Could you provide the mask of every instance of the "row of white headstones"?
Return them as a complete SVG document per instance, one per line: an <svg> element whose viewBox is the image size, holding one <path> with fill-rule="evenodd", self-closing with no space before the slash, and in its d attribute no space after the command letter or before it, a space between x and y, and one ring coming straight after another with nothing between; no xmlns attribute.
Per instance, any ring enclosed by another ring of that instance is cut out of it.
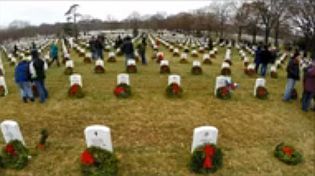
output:
<svg viewBox="0 0 315 176"><path fill-rule="evenodd" d="M225 76L218 76L216 79L215 90L214 92L216 96L217 89L221 88L226 86L232 82L231 77ZM82 87L83 87L82 78L82 76L78 74L74 74L70 76L70 86L72 86L75 84L79 85ZM117 85L121 84L125 84L130 85L130 78L128 74L122 73L117 76ZM168 78L168 85L175 83L179 85L180 87L181 83L181 79L180 75L169 75ZM266 80L263 78L257 78L255 83L254 92L254 96L256 96L256 89L259 87L265 87L266 85Z"/></svg>
<svg viewBox="0 0 315 176"><path fill-rule="evenodd" d="M98 125L92 125L85 128L84 133L87 147L99 147L103 149L108 151L113 152L113 147L111 135L111 129L107 126L96 124ZM191 152L193 152L196 148L205 144L217 144L218 134L218 129L213 126L202 126L194 129L193 134L193 139L191 147ZM12 120L5 120L0 124L1 128L1 132L2 132L5 143L9 143L13 140L18 140L26 145L19 126L17 122Z"/></svg>

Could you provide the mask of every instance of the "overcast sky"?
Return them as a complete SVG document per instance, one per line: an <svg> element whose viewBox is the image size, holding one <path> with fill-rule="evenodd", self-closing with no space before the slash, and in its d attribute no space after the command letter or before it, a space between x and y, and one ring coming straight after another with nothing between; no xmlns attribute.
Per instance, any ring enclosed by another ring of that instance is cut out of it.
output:
<svg viewBox="0 0 315 176"><path fill-rule="evenodd" d="M163 11L169 14L173 14L182 11L188 11L200 8L206 6L210 4L211 0L206 1L204 0L188 0L182 1L178 0L174 1L175 0L153 1L154 0L146 1L133 1L129 0L111 1L65 1L67 0L59 1L17 1L13 0L9 1L4 1L0 0L0 26L7 26L11 21L16 20L24 20L29 22L33 25L38 25L42 23L46 23L65 22L66 20L63 14L68 10L71 5L75 3L79 4L78 12L82 14L88 14L94 17L104 20L109 15L113 16L116 19L120 20L125 18L134 11L138 11L142 15L148 14L152 14Z"/></svg>

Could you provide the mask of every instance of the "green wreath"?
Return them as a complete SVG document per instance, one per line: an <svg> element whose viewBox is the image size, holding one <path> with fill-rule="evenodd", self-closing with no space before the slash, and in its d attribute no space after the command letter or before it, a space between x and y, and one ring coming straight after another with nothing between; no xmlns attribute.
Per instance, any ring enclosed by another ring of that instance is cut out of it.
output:
<svg viewBox="0 0 315 176"><path fill-rule="evenodd" d="M231 92L227 86L223 87L221 87L216 90L217 91L216 94L217 97L224 100L230 99L232 97Z"/></svg>
<svg viewBox="0 0 315 176"><path fill-rule="evenodd" d="M2 157L0 161L0 165L3 165L4 168L16 169L18 170L22 169L28 164L28 160L29 152L27 148L23 145L21 141L17 140L11 140L2 150Z"/></svg>
<svg viewBox="0 0 315 176"><path fill-rule="evenodd" d="M85 95L81 86L77 84L75 84L71 86L68 91L68 96L72 98L83 98Z"/></svg>
<svg viewBox="0 0 315 176"><path fill-rule="evenodd" d="M64 71L64 74L67 75L71 75L73 72L73 68L71 67L66 67Z"/></svg>
<svg viewBox="0 0 315 176"><path fill-rule="evenodd" d="M1 85L0 86L0 97L6 96L5 95L5 87Z"/></svg>
<svg viewBox="0 0 315 176"><path fill-rule="evenodd" d="M128 85L123 83L118 85L117 85L114 90L114 95L115 93L116 97L121 98L127 98L131 96L131 87Z"/></svg>
<svg viewBox="0 0 315 176"><path fill-rule="evenodd" d="M220 148L216 147L216 145L212 144L205 144L195 149L193 152L190 163L190 169L195 173L204 174L213 173L217 171L218 169L222 167L223 163L223 154Z"/></svg>
<svg viewBox="0 0 315 176"><path fill-rule="evenodd" d="M260 86L256 88L256 97L259 99L263 99L261 100L267 99L269 94L268 90L264 87L262 86Z"/></svg>
<svg viewBox="0 0 315 176"><path fill-rule="evenodd" d="M166 89L166 93L168 97L172 98L177 97L182 97L183 91L183 90L180 85L176 84L177 83L173 83L169 85L168 85Z"/></svg>
<svg viewBox="0 0 315 176"><path fill-rule="evenodd" d="M300 153L293 147L289 145L285 145L284 143L281 143L277 145L274 152L274 156L280 160L281 161L287 164L292 165L296 165L301 162L303 161L303 157L301 153Z"/></svg>
<svg viewBox="0 0 315 176"><path fill-rule="evenodd" d="M193 68L192 66L191 73L194 75L201 75L202 73L202 68L198 66L194 66Z"/></svg>
<svg viewBox="0 0 315 176"><path fill-rule="evenodd" d="M84 176L116 176L118 173L118 160L114 154L106 150L102 149L98 147L90 147L85 150L81 155L80 162L81 160L81 171Z"/></svg>

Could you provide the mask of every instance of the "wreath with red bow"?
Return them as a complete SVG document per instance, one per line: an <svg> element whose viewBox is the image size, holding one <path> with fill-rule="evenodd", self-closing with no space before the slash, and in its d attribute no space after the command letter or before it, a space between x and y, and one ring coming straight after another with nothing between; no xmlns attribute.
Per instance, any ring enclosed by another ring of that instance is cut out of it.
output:
<svg viewBox="0 0 315 176"><path fill-rule="evenodd" d="M17 140L13 140L9 142L2 150L1 165L5 168L15 169L19 170L22 169L28 164L28 160L29 152L27 148L23 145L21 141Z"/></svg>
<svg viewBox="0 0 315 176"><path fill-rule="evenodd" d="M181 97L183 92L183 90L180 85L176 84L178 83L173 83L169 85L168 85L166 89L166 92L167 96L171 98L176 97Z"/></svg>
<svg viewBox="0 0 315 176"><path fill-rule="evenodd" d="M289 145L285 145L284 143L281 143L277 145L274 152L274 156L280 160L281 161L287 164L292 165L296 165L301 162L303 161L303 157L301 153L300 153L293 147Z"/></svg>
<svg viewBox="0 0 315 176"><path fill-rule="evenodd" d="M227 86L223 86L225 87L221 87L217 89L216 95L218 98L226 100L226 99L230 99L232 95L231 94L230 88Z"/></svg>
<svg viewBox="0 0 315 176"><path fill-rule="evenodd" d="M84 94L81 86L77 84L73 84L69 89L68 92L68 96L70 97L79 98L83 98L84 96Z"/></svg>
<svg viewBox="0 0 315 176"><path fill-rule="evenodd" d="M124 83L120 83L122 84L117 85L114 90L114 93L116 97L121 98L127 98L131 96L131 87L128 85Z"/></svg>
<svg viewBox="0 0 315 176"><path fill-rule="evenodd" d="M193 66L191 70L191 73L194 75L201 75L202 73L202 68L199 66Z"/></svg>
<svg viewBox="0 0 315 176"><path fill-rule="evenodd" d="M261 86L260 86L256 88L256 97L260 99L267 99L268 98L268 94L269 94L266 88Z"/></svg>
<svg viewBox="0 0 315 176"><path fill-rule="evenodd" d="M5 87L2 85L0 85L0 97L5 96Z"/></svg>
<svg viewBox="0 0 315 176"><path fill-rule="evenodd" d="M169 74L170 72L170 67L167 65L164 65L160 66L160 73L163 74Z"/></svg>
<svg viewBox="0 0 315 176"><path fill-rule="evenodd" d="M218 169L222 167L223 163L223 155L221 149L217 147L213 144L206 144L204 145L199 147L194 150L192 155L190 164L190 168L193 172L198 173L205 174L209 173L213 173L217 171Z"/></svg>
<svg viewBox="0 0 315 176"><path fill-rule="evenodd" d="M73 68L71 67L66 67L64 71L64 74L67 75L71 75L73 72Z"/></svg>
<svg viewBox="0 0 315 176"><path fill-rule="evenodd" d="M213 62L209 59L204 59L203 62L203 64L206 64L211 65L212 63Z"/></svg>
<svg viewBox="0 0 315 176"><path fill-rule="evenodd" d="M99 65L97 65L96 67L95 65L94 72L97 73L104 73L105 71L104 67Z"/></svg>
<svg viewBox="0 0 315 176"><path fill-rule="evenodd" d="M222 68L221 71L221 75L227 76L231 75L231 69L229 68Z"/></svg>
<svg viewBox="0 0 315 176"><path fill-rule="evenodd" d="M90 147L83 151L80 157L81 171L84 176L116 176L118 173L118 160L114 154L106 150L102 149L98 147Z"/></svg>
<svg viewBox="0 0 315 176"><path fill-rule="evenodd" d="M128 65L126 68L126 72L129 73L137 73L137 69L136 65Z"/></svg>

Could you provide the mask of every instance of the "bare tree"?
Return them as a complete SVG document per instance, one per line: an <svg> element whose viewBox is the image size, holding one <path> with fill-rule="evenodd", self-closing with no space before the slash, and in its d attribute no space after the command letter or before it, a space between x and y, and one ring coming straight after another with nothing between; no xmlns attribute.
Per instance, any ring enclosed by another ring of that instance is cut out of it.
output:
<svg viewBox="0 0 315 176"><path fill-rule="evenodd" d="M66 18L67 16L67 21L71 21L69 20L73 19L73 29L76 40L78 36L78 30L76 22L77 24L77 17L81 16L81 14L77 13L77 8L80 6L77 4L73 4L68 10L65 14Z"/></svg>

